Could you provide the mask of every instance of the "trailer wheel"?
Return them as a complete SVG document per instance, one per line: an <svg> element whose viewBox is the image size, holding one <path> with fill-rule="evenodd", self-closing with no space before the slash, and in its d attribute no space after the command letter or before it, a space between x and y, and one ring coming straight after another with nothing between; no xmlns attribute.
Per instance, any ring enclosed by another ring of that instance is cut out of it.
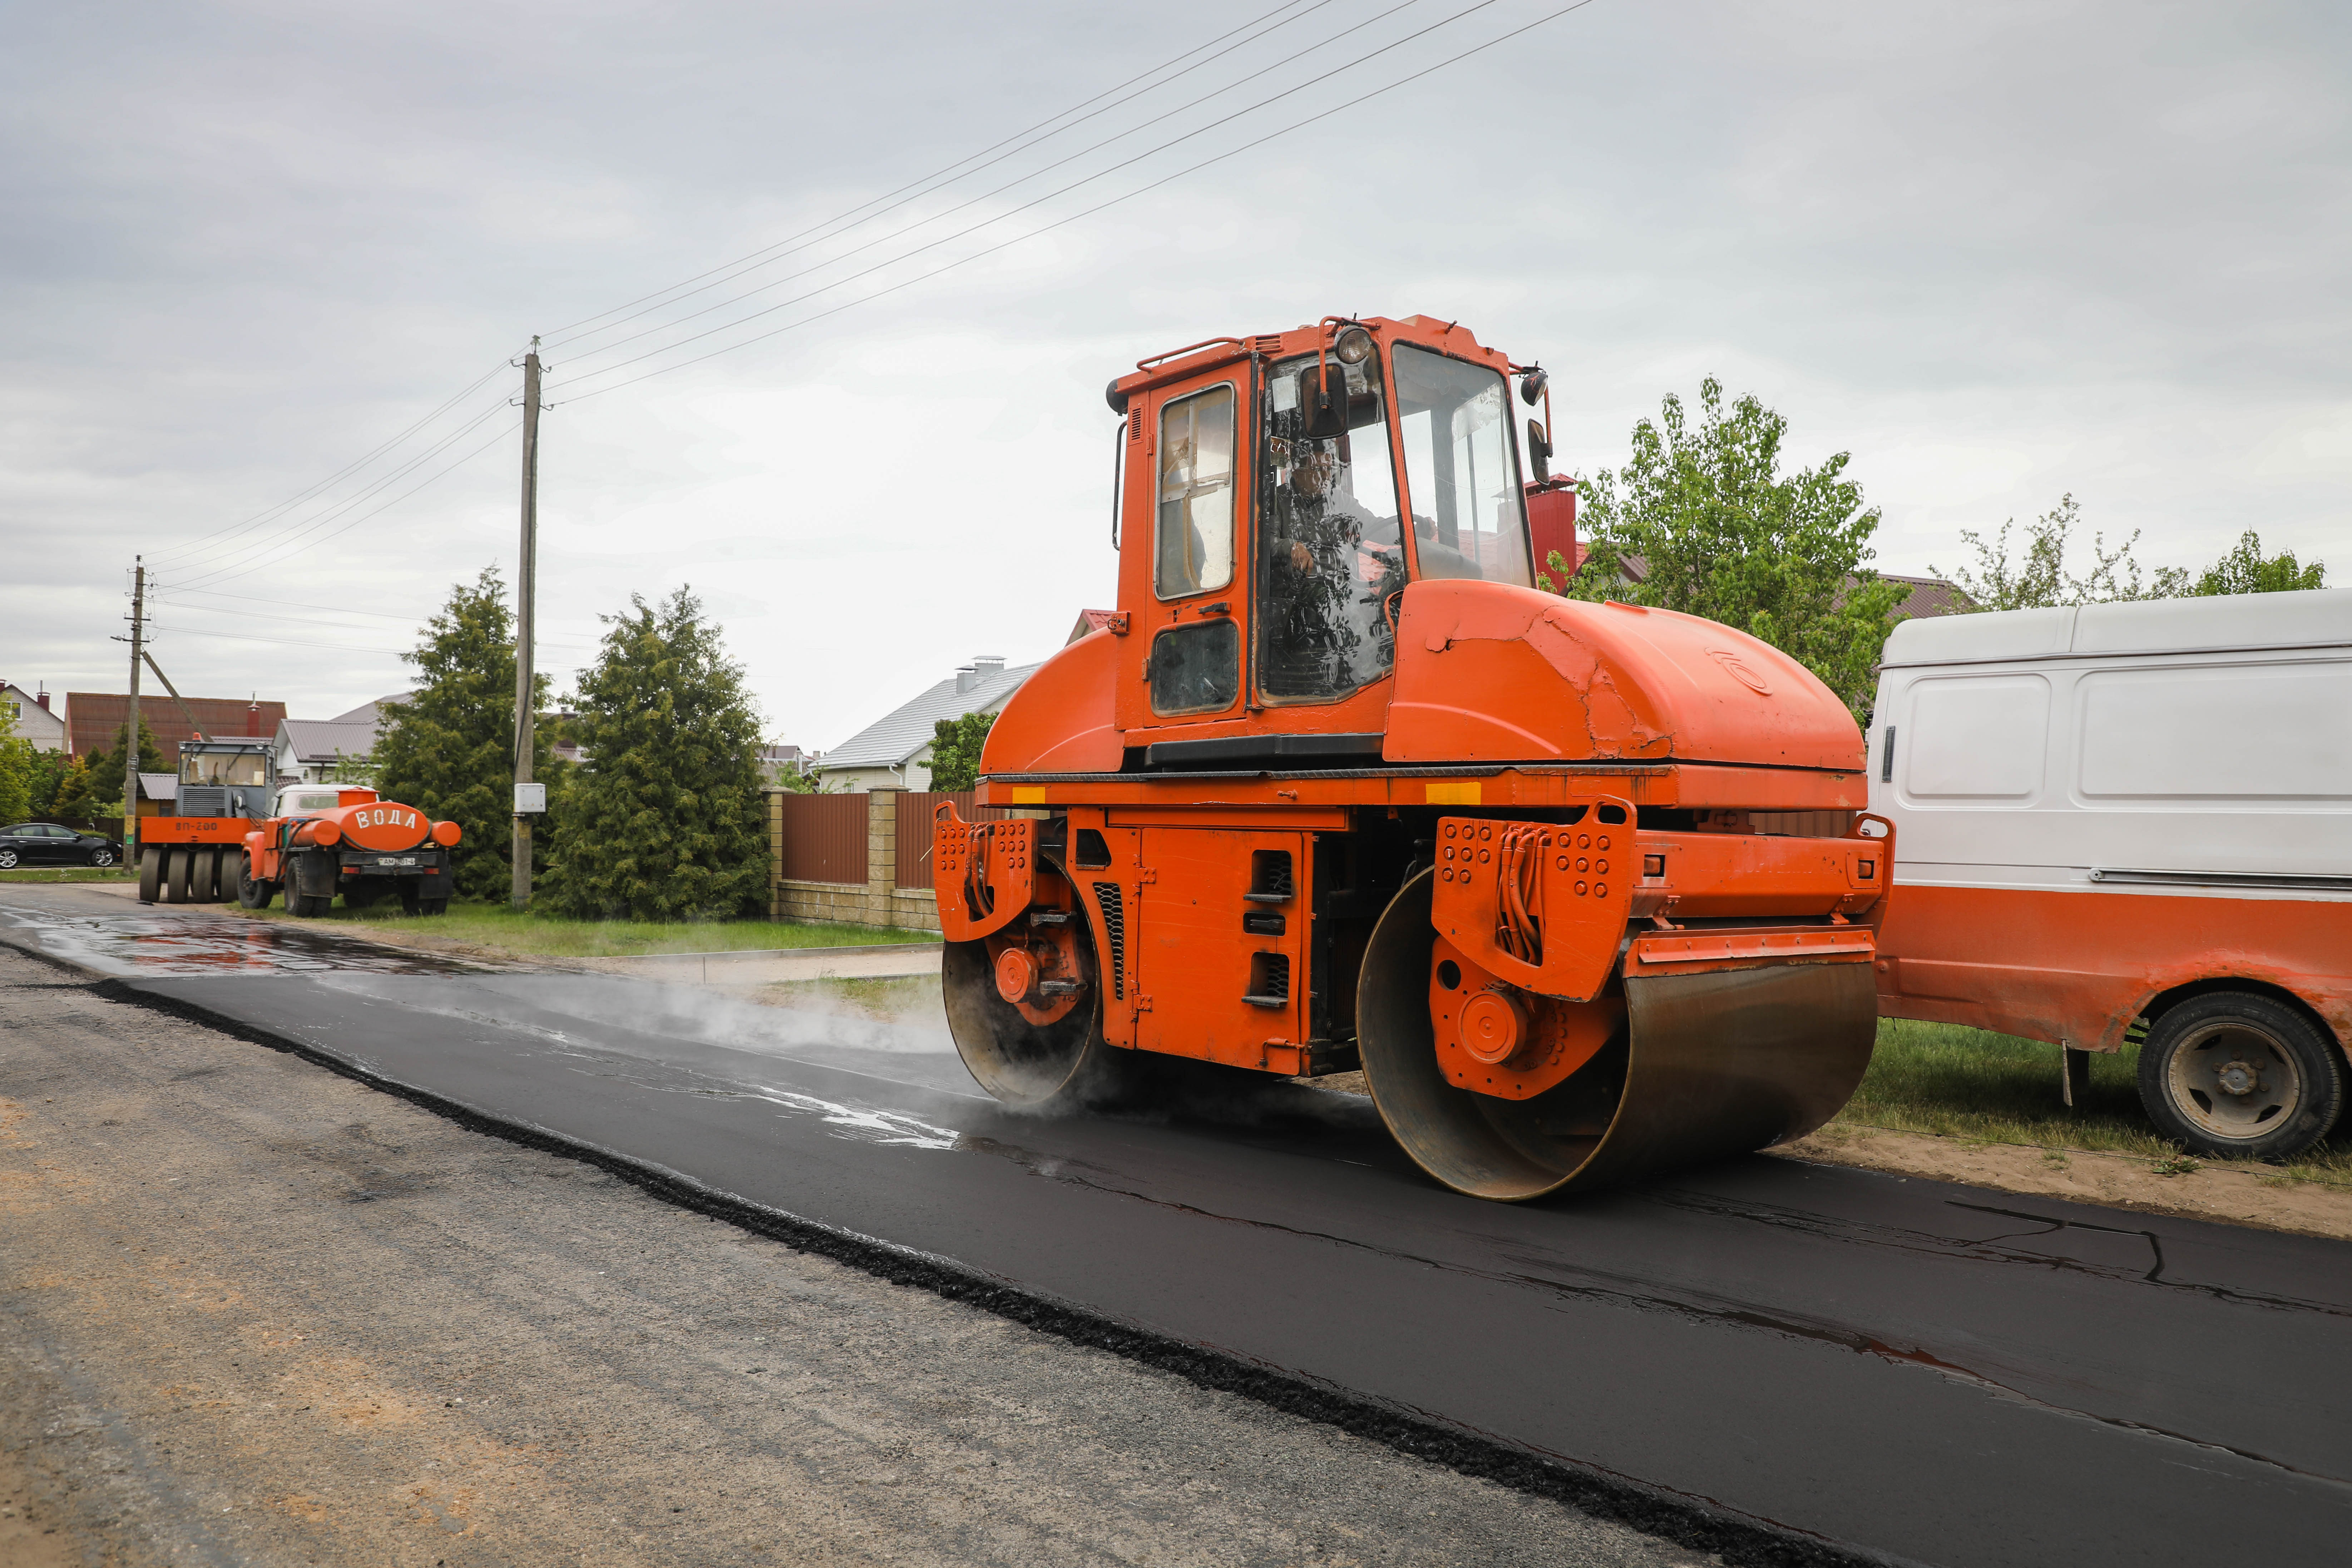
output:
<svg viewBox="0 0 2352 1568"><path fill-rule="evenodd" d="M253 878L252 857L248 854L240 853L236 862L235 893L239 905L248 909L259 909L268 907L275 890L271 884Z"/></svg>
<svg viewBox="0 0 2352 1568"><path fill-rule="evenodd" d="M140 853L140 879L138 896L140 901L150 904L157 902L161 894L161 884L165 853L159 846L142 846Z"/></svg>
<svg viewBox="0 0 2352 1568"><path fill-rule="evenodd" d="M2284 1163L2326 1139L2338 1119L2345 1095L2344 1062L2336 1044L2301 1013L2266 995L2231 990L2197 996L2160 1016L2140 1048L2137 1081L2144 1105L2158 1131L2197 1154Z"/></svg>

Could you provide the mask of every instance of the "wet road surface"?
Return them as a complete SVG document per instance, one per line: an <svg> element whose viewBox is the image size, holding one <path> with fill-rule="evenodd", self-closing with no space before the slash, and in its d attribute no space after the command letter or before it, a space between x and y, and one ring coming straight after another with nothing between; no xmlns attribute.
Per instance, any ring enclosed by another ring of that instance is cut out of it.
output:
<svg viewBox="0 0 2352 1568"><path fill-rule="evenodd" d="M1757 1157L1641 1190L1538 1207L1492 1205L1434 1190L1402 1161L1360 1100L1285 1087L1160 1119L1024 1120L983 1098L936 1035L731 1003L699 993L592 976L239 965L130 980L131 992L224 1018L499 1123L572 1142L730 1199L920 1258L1443 1429L1666 1492L1694 1506L1903 1559L1946 1563L2338 1563L2352 1507L2352 1415L2341 1393L2352 1354L2352 1247Z"/></svg>

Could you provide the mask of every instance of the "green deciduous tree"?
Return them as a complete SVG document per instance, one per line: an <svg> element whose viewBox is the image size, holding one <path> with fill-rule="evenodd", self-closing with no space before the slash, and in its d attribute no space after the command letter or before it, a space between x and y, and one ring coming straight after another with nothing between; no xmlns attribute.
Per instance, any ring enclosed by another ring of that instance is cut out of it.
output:
<svg viewBox="0 0 2352 1568"><path fill-rule="evenodd" d="M982 711L935 721L935 735L930 763L930 789L940 792L957 792L976 789L983 744L997 716L995 712Z"/></svg>
<svg viewBox="0 0 2352 1568"><path fill-rule="evenodd" d="M2081 522L2079 503L2067 492L2056 508L2026 525L2021 560L2010 561L2012 519L2005 521L1990 544L1974 531L1962 530L1959 536L1977 554L1977 565L1946 574L1931 564L1930 575L1944 576L1969 596L1970 610L1992 611L2175 597L2191 591L2187 573L2176 568L2159 568L2147 574L2131 553L2140 537L2138 530L2111 551L2100 532L2094 535L2089 569L2078 577L2066 567L2071 537Z"/></svg>
<svg viewBox="0 0 2352 1568"><path fill-rule="evenodd" d="M2274 557L2264 557L2256 531L2245 531L2237 545L2200 575L2188 592L2196 595L2221 595L2318 589L2325 586L2326 565L2318 561L2302 567L2292 552L2283 552Z"/></svg>
<svg viewBox="0 0 2352 1568"><path fill-rule="evenodd" d="M0 827L7 826L33 815L39 753L30 741L20 737L0 736Z"/></svg>
<svg viewBox="0 0 2352 1568"><path fill-rule="evenodd" d="M742 668L725 656L720 628L704 618L699 602L684 587L655 607L634 595L629 611L609 618L596 661L580 679L578 730L591 763L555 808L561 852L545 882L545 901L559 912L578 917L667 920L731 916L755 908L764 900L768 872L758 715L744 688Z"/></svg>
<svg viewBox="0 0 2352 1568"><path fill-rule="evenodd" d="M1779 468L1787 421L1749 395L1726 408L1720 383L1710 377L1701 384L1696 428L1678 395L1665 396L1658 422L1643 418L1633 428L1632 458L1619 475L1604 470L1580 486L1580 512L1590 529L1591 554L1564 589L1568 596L1591 601L1612 600L1681 611L1725 623L1770 643L1803 663L1859 715L1873 699L1874 668L1905 588L1879 581L1869 564L1879 512L1864 507L1860 487L1843 476L1850 456L1840 452L1815 468L1783 475ZM1624 562L1641 557L1640 582Z"/></svg>
<svg viewBox="0 0 2352 1568"><path fill-rule="evenodd" d="M455 854L455 888L461 898L505 898L511 883L515 668L512 618L497 569L486 568L472 584L457 584L445 608L426 624L417 647L402 657L420 672L420 687L407 701L384 704L386 723L372 759L382 795L459 824L463 834ZM532 775L549 784L551 804L564 786L563 769L549 745L550 725L536 724ZM543 835L534 834L534 874L553 857ZM535 682L543 710L547 680Z"/></svg>

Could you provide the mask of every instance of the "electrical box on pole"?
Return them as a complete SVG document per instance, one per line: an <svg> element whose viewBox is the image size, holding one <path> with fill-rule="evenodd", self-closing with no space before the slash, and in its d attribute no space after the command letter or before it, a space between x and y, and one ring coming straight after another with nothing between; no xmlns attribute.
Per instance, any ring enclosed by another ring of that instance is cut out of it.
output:
<svg viewBox="0 0 2352 1568"><path fill-rule="evenodd" d="M519 910L527 907L531 894L532 828L526 791L544 795L532 782L535 722L533 653L535 601L536 502L541 368L536 335L523 363L524 375L520 560L516 600L516 693L513 783L515 786L510 902Z"/></svg>

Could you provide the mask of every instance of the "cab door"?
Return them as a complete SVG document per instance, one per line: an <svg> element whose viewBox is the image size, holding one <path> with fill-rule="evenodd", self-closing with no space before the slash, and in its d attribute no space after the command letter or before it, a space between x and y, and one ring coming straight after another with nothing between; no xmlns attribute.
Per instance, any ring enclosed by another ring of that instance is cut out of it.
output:
<svg viewBox="0 0 2352 1568"><path fill-rule="evenodd" d="M1247 620L1246 581L1242 569L1248 527L1245 481L1252 366L1244 362L1132 398L1129 407L1122 498L1121 604L1129 616L1115 710L1130 746L1150 744L1153 737L1244 716Z"/></svg>

